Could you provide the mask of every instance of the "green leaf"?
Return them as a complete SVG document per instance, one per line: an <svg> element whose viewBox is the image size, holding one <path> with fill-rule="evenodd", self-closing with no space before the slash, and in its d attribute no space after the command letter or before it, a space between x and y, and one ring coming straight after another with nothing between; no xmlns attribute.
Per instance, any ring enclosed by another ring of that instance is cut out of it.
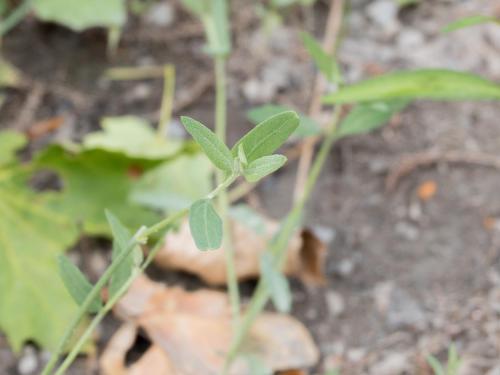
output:
<svg viewBox="0 0 500 375"><path fill-rule="evenodd" d="M464 28L482 24L489 23L493 22L494 23L500 24L500 19L492 16L475 15L475 16L466 17L455 21L445 26L442 30L442 32L446 33L458 30Z"/></svg>
<svg viewBox="0 0 500 375"><path fill-rule="evenodd" d="M191 207L189 213L189 223L192 236L198 249L203 250L217 249L221 247L223 234L222 223L220 218L213 207L211 200L207 199L203 199L195 202Z"/></svg>
<svg viewBox="0 0 500 375"><path fill-rule="evenodd" d="M210 8L210 1L212 0L181 0L182 4L187 8L198 16L203 14L209 12Z"/></svg>
<svg viewBox="0 0 500 375"><path fill-rule="evenodd" d="M93 132L84 137L83 144L86 149L101 149L116 152L120 152L131 158L135 158L157 160L163 160L174 156L179 153L182 146L182 142L168 141L163 138L159 138L148 122L133 116L124 116L122 117L109 117L102 120L102 124L103 131Z"/></svg>
<svg viewBox="0 0 500 375"><path fill-rule="evenodd" d="M280 168L286 163L287 159L284 155L269 155L268 156L264 156L252 162L246 167L244 168L243 173L246 180L250 182L255 182L268 175L274 172Z"/></svg>
<svg viewBox="0 0 500 375"><path fill-rule="evenodd" d="M242 144L240 144L238 148L238 158L242 165L244 166L248 165L248 160L247 160L245 152Z"/></svg>
<svg viewBox="0 0 500 375"><path fill-rule="evenodd" d="M285 112L292 110L288 107L280 105L267 104L262 106L257 107L250 109L247 113L247 117L252 123L257 124L263 121L272 116ZM299 117L300 121L299 125L293 133L291 137L302 138L321 134L321 128L319 124L314 120L306 115L302 113L298 112Z"/></svg>
<svg viewBox="0 0 500 375"><path fill-rule="evenodd" d="M448 351L447 373L446 375L457 375L459 370L462 363L462 361L459 356L455 345L451 344Z"/></svg>
<svg viewBox="0 0 500 375"><path fill-rule="evenodd" d="M12 65L6 61L0 56L0 87L18 87L22 80L21 73Z"/></svg>
<svg viewBox="0 0 500 375"><path fill-rule="evenodd" d="M282 145L297 128L299 124L299 118L296 112L289 111L275 115L262 122L240 139L232 149L233 156L236 157L239 144L243 145L248 162L250 163L259 158L271 154Z"/></svg>
<svg viewBox="0 0 500 375"><path fill-rule="evenodd" d="M324 97L324 103L349 103L373 101L383 101L391 99L421 99L444 100L477 100L500 99L500 85L494 83L474 74L441 69L425 69L423 70L394 72L369 79L343 88L337 92Z"/></svg>
<svg viewBox="0 0 500 375"><path fill-rule="evenodd" d="M229 215L235 220L252 229L256 234L261 235L265 235L266 231L266 224L263 216L249 206L244 204L238 204L238 205L230 207L229 211Z"/></svg>
<svg viewBox="0 0 500 375"><path fill-rule="evenodd" d="M135 269L139 266L142 261L143 254L140 248L136 246L114 272L110 282L109 290L109 294L111 297L115 295L128 280L132 275ZM110 211L106 210L105 212L113 237L113 242L112 261L116 260L120 255L127 250L132 238L129 230L121 223L117 217L113 215Z"/></svg>
<svg viewBox="0 0 500 375"><path fill-rule="evenodd" d="M292 296L287 278L277 269L273 257L270 253L267 252L262 255L260 265L261 273L265 287L267 288L271 296L271 299L277 310L284 313L288 313L291 309L292 301Z"/></svg>
<svg viewBox="0 0 500 375"><path fill-rule="evenodd" d="M394 114L400 112L408 105L410 101L402 99L403 100L394 100L383 102L375 102L361 103L355 106L353 110L344 118L339 127L338 138L350 135L365 133L378 128L388 122Z"/></svg>
<svg viewBox="0 0 500 375"><path fill-rule="evenodd" d="M0 166L16 161L15 152L20 149L26 145L27 141L26 137L22 134L14 131L8 130L0 131Z"/></svg>
<svg viewBox="0 0 500 375"><path fill-rule="evenodd" d="M9 152L2 147L2 159L10 161L8 165L0 165L0 326L14 351L18 352L26 340L32 340L46 349L54 350L68 325L75 315L78 307L66 290L58 275L57 256L76 241L78 234L77 227L71 218L51 205L51 201L58 193L35 193L27 186L31 175L28 170L31 166L14 163L14 152L16 147L11 146ZM2 146L9 143L4 138L7 133L1 132L0 142Z"/></svg>
<svg viewBox="0 0 500 375"><path fill-rule="evenodd" d="M82 304L92 289L93 287L82 272L64 255L57 256L60 277L61 277L67 290L73 299L78 305ZM98 296L89 307L88 312L91 313L95 313L99 311L103 304Z"/></svg>
<svg viewBox="0 0 500 375"><path fill-rule="evenodd" d="M314 62L321 73L324 74L328 81L336 83L340 82L339 72L340 70L335 59L330 55L324 51L320 44L316 40L316 39L306 32L302 32L301 36L303 43Z"/></svg>
<svg viewBox="0 0 500 375"><path fill-rule="evenodd" d="M191 118L183 116L181 117L181 121L188 132L201 147L207 156L217 168L230 173L233 169L233 156L225 144L208 128L199 122Z"/></svg>
<svg viewBox="0 0 500 375"><path fill-rule="evenodd" d="M430 365L434 373L434 375L447 375L445 372L443 367L439 361L433 356L428 356L427 359L428 364Z"/></svg>
<svg viewBox="0 0 500 375"><path fill-rule="evenodd" d="M80 31L88 28L99 27L122 26L126 20L126 7L125 0L36 0L33 3L33 9L37 17L45 21L54 22L64 25L76 31Z"/></svg>
<svg viewBox="0 0 500 375"><path fill-rule="evenodd" d="M142 225L151 225L160 219L159 215L128 201L130 194L139 174L157 165L157 163L127 158L125 155L98 149L72 152L58 145L53 145L42 151L37 157L37 167L52 170L58 174L62 181L63 191L51 202L55 208L82 225L84 232L91 235L109 235L110 231L104 213L104 208L111 210L127 227L138 228Z"/></svg>
<svg viewBox="0 0 500 375"><path fill-rule="evenodd" d="M174 160L165 162L153 169L145 173L136 183L131 192L130 198L131 202L151 208L168 212L180 210L189 207L195 200L207 195L211 190L211 165L206 156L202 153L198 153L194 155L183 155L176 158Z"/></svg>

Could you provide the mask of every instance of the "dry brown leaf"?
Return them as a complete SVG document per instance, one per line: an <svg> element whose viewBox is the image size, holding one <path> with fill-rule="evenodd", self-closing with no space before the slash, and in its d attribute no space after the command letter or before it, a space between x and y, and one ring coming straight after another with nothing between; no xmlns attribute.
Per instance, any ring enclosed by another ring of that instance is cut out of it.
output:
<svg viewBox="0 0 500 375"><path fill-rule="evenodd" d="M417 196L423 201L427 201L434 197L437 191L437 185L435 181L429 180L428 180L419 185L418 189L417 190Z"/></svg>
<svg viewBox="0 0 500 375"><path fill-rule="evenodd" d="M232 339L232 328L229 301L226 293L208 290L189 292L177 287L170 288L141 276L134 283L128 292L115 308L116 313L130 324L141 327L145 331L152 342L152 347L145 353L157 364L149 366L144 356L129 369L125 369L124 360L126 352L130 347L124 350L130 343L128 328L120 329L110 342L101 360L101 369L105 375L131 374L132 370L139 369L143 371L148 366L147 374L178 375L218 374L222 368ZM288 315L272 313L264 313L257 319L242 350L246 354L257 355L270 368L276 371L294 368L305 368L314 365L319 357L319 352L306 328L297 320ZM230 373L240 375L250 375L247 362L242 356L235 361ZM118 358L122 358L122 366L116 362ZM112 373L110 369L119 369ZM166 360L161 357L162 352Z"/></svg>
<svg viewBox="0 0 500 375"><path fill-rule="evenodd" d="M178 232L172 232L167 236L164 248L160 250L155 260L158 265L170 269L180 270L195 274L209 284L214 285L221 285L226 283L226 270L224 252L222 248L216 251L205 252L200 257L200 252L196 247L190 233L189 225L186 220L181 226ZM290 240L287 251L287 258L284 268L284 273L289 276L296 276L309 283L323 283L325 279L323 272L323 266L326 253L326 246L311 232L303 229L302 233L298 231ZM231 221L235 252L236 272L240 281L260 277L260 258L262 254L268 247L269 242L278 229L279 223L265 218L265 235L257 235L254 230L237 221Z"/></svg>

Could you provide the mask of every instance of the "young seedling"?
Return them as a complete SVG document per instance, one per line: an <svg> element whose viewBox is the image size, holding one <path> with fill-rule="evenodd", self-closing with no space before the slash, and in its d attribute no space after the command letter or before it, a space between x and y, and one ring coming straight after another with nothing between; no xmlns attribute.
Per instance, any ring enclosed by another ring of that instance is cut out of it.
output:
<svg viewBox="0 0 500 375"><path fill-rule="evenodd" d="M70 366L96 327L117 302L126 292L136 277L145 270L161 247L162 240L158 241L144 260L141 246L147 243L153 234L170 230L181 218L188 214L193 239L200 250L218 249L222 243L223 231L222 222L211 201L227 189L238 177L249 175L253 178L262 178L271 173L284 164L281 156L271 154L291 135L298 125L298 116L292 112L282 115L277 115L265 121L245 135L237 144L233 150L253 150L251 158L242 151L233 152L209 129L199 122L187 117L182 117L181 122L216 168L224 172L224 181L205 197L193 203L189 209L180 210L161 221L149 227L141 227L133 236L128 230L111 212L105 212L113 237L113 245L112 262L95 285L90 284L81 271L65 257L59 257L59 266L61 277L69 293L80 307L77 315L61 340L57 349L43 371L44 375L51 374L58 361L84 316L88 314L96 314L87 328L72 347L68 355L54 374L62 374ZM101 299L100 291L108 286L108 298L105 304ZM248 160L259 163L259 168L251 167L251 163L247 165ZM281 161L277 164L273 158L277 156ZM285 301L282 305L290 304Z"/></svg>

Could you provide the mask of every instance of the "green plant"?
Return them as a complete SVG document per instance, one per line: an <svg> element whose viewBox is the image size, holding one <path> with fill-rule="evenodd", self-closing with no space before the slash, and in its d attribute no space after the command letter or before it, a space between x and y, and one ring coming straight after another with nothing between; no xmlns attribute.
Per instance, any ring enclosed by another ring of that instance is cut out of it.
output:
<svg viewBox="0 0 500 375"><path fill-rule="evenodd" d="M474 75L443 70L424 70L413 72L392 73L343 87L341 73L332 57L320 49L312 38L304 36L304 42L320 71L341 88L323 98L325 103L335 105L329 124L314 134L324 137L307 178L304 191L283 221L261 262L261 278L246 310L241 315L238 286L235 274L231 236L228 228L229 202L227 190L240 176L252 183L282 167L286 159L282 155L272 155L299 127L299 116L294 112L282 111L261 122L230 149L226 144L226 87L225 66L230 47L227 17L227 3L223 0L208 0L202 1L184 0L185 4L200 18L205 27L207 39L206 51L213 56L216 81L215 133L191 118L183 117L181 122L214 166L217 178L217 185L188 208L181 208L170 213L167 218L149 226L143 226L132 236L112 214L107 214L114 240L113 262L93 287L76 268L62 257L60 261L61 274L68 290L80 308L43 373L50 374L83 318L93 311L97 313L55 373L60 374L68 368L94 329L128 288L136 276L148 266L161 245L161 240L154 243L153 235L165 232L174 227L181 218L188 215L192 236L200 250L216 249L222 245L225 249L229 291L234 321L234 337L225 365L225 371L229 370L232 362L238 355L250 327L270 298L279 311L289 311L291 303L289 286L281 271L289 239L300 224L305 208L333 144L341 138L374 130L388 121L392 115L404 109L414 99L446 100L473 99L500 99L500 86ZM108 284L111 293L105 304L99 300L100 290ZM138 248L148 242L154 245L145 260ZM342 117L347 104L355 104L348 116Z"/></svg>
<svg viewBox="0 0 500 375"><path fill-rule="evenodd" d="M431 367L435 375L457 375L461 365L462 361L459 356L454 344L449 346L448 354L448 358L447 363L445 368L436 357L430 355L426 358L428 363Z"/></svg>

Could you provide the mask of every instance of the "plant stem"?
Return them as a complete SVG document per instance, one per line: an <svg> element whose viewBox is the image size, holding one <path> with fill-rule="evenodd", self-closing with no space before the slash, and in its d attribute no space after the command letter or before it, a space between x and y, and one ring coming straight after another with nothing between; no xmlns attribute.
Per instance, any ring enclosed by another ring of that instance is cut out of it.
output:
<svg viewBox="0 0 500 375"><path fill-rule="evenodd" d="M173 64L168 64L164 66L164 80L163 91L158 127L158 135L160 139L165 139L167 136L167 130L172 118L173 103L175 87L175 68Z"/></svg>
<svg viewBox="0 0 500 375"><path fill-rule="evenodd" d="M341 112L341 107L337 106L334 111L333 117L328 132L314 161L312 168L307 177L304 192L300 198L294 205L291 211L287 216L276 238L268 251L273 255L275 263L275 267L281 268L286 258L286 250L289 240L296 229L301 219L306 204L316 183L322 169L333 144L337 137L337 126ZM232 362L236 357L244 340L256 319L263 309L269 298L269 293L262 279L260 279L252 298L247 308L226 359L224 374L227 373Z"/></svg>
<svg viewBox="0 0 500 375"><path fill-rule="evenodd" d="M229 201L227 192L225 189L218 194L218 205L219 213L223 221L223 227L224 233L223 246L225 254L226 272L227 284L233 319L233 326L235 331L239 325L240 315L240 299L235 264L234 248L230 224L228 219ZM226 144L226 103L227 99L226 94L226 78L225 65L226 57L221 55L216 55L214 59L215 81L215 92L216 96L215 103L215 134ZM220 185L224 179L224 173L221 171L217 171L217 183Z"/></svg>
<svg viewBox="0 0 500 375"><path fill-rule="evenodd" d="M42 372L42 375L49 375L54 368L69 342L73 336L76 329L87 312L90 305L110 279L114 272L129 255L137 245L146 241L148 237L163 229L167 228L175 223L189 212L189 209L183 209L171 215L149 228L141 227L131 239L125 250L113 261L91 290L79 308L77 314L66 331L54 353ZM94 318L89 326L68 355L61 366L64 366L63 371L70 365L91 333L113 305L126 290L122 288L118 292ZM237 177L237 175L231 175L225 180L213 191L206 196L212 198L219 192L223 192ZM140 270L143 271L150 264L160 247L155 247L148 256L141 266ZM106 307L112 301L112 305L106 311ZM135 275L127 283L128 286L135 277ZM61 373L59 368L57 374Z"/></svg>
<svg viewBox="0 0 500 375"><path fill-rule="evenodd" d="M131 276L115 294L105 305L93 319L82 335L72 349L61 365L56 371L55 375L62 375L70 366L94 330L107 314L127 291L137 276L147 268L163 245L164 239L160 239L151 251L148 256L139 269L138 272L134 272Z"/></svg>
<svg viewBox="0 0 500 375"><path fill-rule="evenodd" d="M0 37L4 36L8 32L13 28L30 12L32 4L34 0L26 0L13 11L1 22L0 27Z"/></svg>

